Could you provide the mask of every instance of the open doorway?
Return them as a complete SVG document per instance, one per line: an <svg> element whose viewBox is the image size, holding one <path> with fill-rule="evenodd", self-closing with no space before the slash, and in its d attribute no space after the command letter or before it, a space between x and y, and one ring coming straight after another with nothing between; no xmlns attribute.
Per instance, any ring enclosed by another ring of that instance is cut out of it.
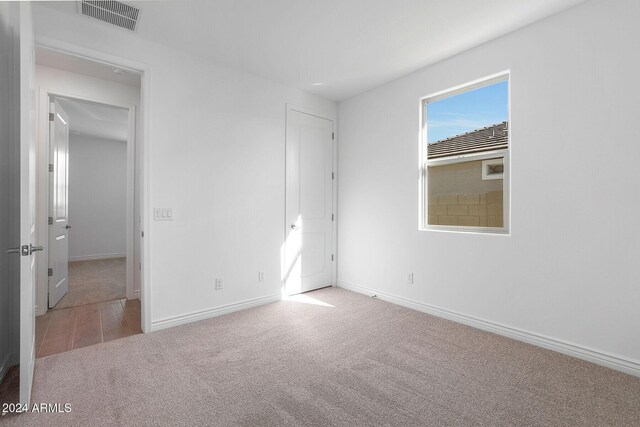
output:
<svg viewBox="0 0 640 427"><path fill-rule="evenodd" d="M143 262L143 254L148 254L148 244L142 244L144 218L149 217L148 198L148 151L143 150L143 137L148 134L148 116L142 107L148 104L150 67L134 61L51 39L34 40L29 2L4 5L0 3L0 56L1 60L0 87L12 95L0 97L0 160L3 177L0 193L8 201L0 211L0 238L6 255L0 262L2 283L8 286L1 289L0 329L0 381L0 401L26 405L30 402L36 354L40 356L44 338L47 334L55 343L59 352L119 337L117 329L105 334L104 324L138 325L138 330L148 331L150 327L147 263ZM107 307L98 310L90 304L56 310L48 310L49 192L49 100L56 97L72 99L126 108L131 113L137 113L128 125L135 126L135 140L127 139L127 224L126 263L127 298L101 302ZM137 304L138 316L132 316L131 303ZM57 315L59 322L54 324Z"/></svg>
<svg viewBox="0 0 640 427"><path fill-rule="evenodd" d="M141 82L139 74L107 64L45 48L36 47L36 83L39 88L39 215L42 220L41 238L48 248L42 264L38 269L38 284L35 351L37 357L43 357L135 334L141 333L141 240L142 236L140 176L138 116Z"/></svg>
<svg viewBox="0 0 640 427"><path fill-rule="evenodd" d="M127 215L127 151L129 127L129 111L123 108L68 98L54 97L51 101L50 126L57 131L50 132L50 165L49 278L48 305L50 309L62 309L102 302L125 299L127 295L126 267Z"/></svg>

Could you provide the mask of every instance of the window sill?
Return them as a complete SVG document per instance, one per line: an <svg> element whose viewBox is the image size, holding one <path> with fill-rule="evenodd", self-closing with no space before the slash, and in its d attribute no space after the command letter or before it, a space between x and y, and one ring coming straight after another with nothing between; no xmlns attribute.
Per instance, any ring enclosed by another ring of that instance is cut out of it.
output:
<svg viewBox="0 0 640 427"><path fill-rule="evenodd" d="M510 237L511 235L508 227L501 228L489 227L445 226L427 226L418 228L419 231L464 234L493 235Z"/></svg>

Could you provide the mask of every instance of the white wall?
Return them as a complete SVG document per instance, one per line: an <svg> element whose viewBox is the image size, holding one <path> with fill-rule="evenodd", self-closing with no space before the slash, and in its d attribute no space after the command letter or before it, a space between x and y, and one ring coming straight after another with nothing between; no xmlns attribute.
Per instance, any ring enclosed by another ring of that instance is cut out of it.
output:
<svg viewBox="0 0 640 427"><path fill-rule="evenodd" d="M145 135L146 149L150 150L149 164L150 207L173 208L174 221L151 222L145 226L145 239L149 239L150 252L145 255L149 270L150 295L143 295L143 304L149 304L151 319L155 322L258 298L280 296L282 285L280 277L280 252L284 234L284 168L285 104L289 103L319 111L331 117L335 115L335 103L258 77L143 40L137 36L82 17L62 14L36 5L34 14L36 35L54 38L147 64L150 68L150 103L144 107L149 120L149 134ZM224 291L214 291L215 276L224 278ZM265 282L257 283L257 271L265 271Z"/></svg>
<svg viewBox="0 0 640 427"><path fill-rule="evenodd" d="M140 97L140 87L106 80L92 77L42 65L36 63L36 83L40 91L46 89L51 91L68 93L87 98L105 100L114 104L138 105ZM34 9L34 17L40 9L37 5Z"/></svg>
<svg viewBox="0 0 640 427"><path fill-rule="evenodd" d="M67 94L83 99L98 101L108 104L125 106L132 105L139 109L140 101L140 87L91 77L41 65L36 65L36 84L38 92L38 123L41 124L43 111L41 103L43 95L47 92ZM38 134L39 152L38 209L38 244L48 246L47 226L48 208L47 192L42 190L47 187L47 162L46 137ZM38 315L45 313L47 308L47 264L45 256L37 258L37 293L36 298ZM134 292L139 292L139 281L137 278L134 282ZM139 258L139 247L136 246L135 256L136 260ZM35 21L39 7L33 7ZM141 125L136 126L137 134L139 139ZM137 261L133 261L135 273L140 272L135 266ZM76 229L72 228L73 234L77 234ZM139 124L139 114L135 118ZM134 235L140 235L137 231Z"/></svg>
<svg viewBox="0 0 640 427"><path fill-rule="evenodd" d="M640 255L640 170L636 165L640 154L640 106L636 84L640 73L640 58L634 50L640 39L640 2L629 0L595 0L582 5L341 103L339 107L339 223L338 276L340 285L365 287L367 292L383 293L499 324L592 350L618 358L640 375L640 272L637 266ZM511 69L511 236L485 235L418 231L418 161L419 99L423 96L507 69ZM415 285L406 284L406 272L415 272Z"/></svg>
<svg viewBox="0 0 640 427"><path fill-rule="evenodd" d="M69 231L69 261L121 257L126 256L126 203L127 145L126 141L117 141L81 135L70 135L69 142L69 223L72 227Z"/></svg>

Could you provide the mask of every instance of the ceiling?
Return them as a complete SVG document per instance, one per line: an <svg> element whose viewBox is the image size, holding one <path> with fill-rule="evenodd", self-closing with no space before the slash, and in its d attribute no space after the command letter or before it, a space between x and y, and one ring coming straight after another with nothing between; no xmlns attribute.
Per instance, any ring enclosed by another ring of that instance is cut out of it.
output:
<svg viewBox="0 0 640 427"><path fill-rule="evenodd" d="M505 34L582 2L583 0L288 0L212 0L134 1L128 3L141 8L137 36L189 52L248 72L334 100L339 101ZM77 14L76 2L47 2L46 6Z"/></svg>
<svg viewBox="0 0 640 427"><path fill-rule="evenodd" d="M59 99L58 100L60 104L69 117L69 127L71 135L89 136L112 140L126 141L128 134L128 110L111 106L70 99Z"/></svg>

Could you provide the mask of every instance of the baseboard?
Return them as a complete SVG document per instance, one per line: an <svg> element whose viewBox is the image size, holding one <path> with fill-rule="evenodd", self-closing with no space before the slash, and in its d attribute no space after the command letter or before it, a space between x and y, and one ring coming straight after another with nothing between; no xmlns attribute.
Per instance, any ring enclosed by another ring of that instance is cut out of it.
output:
<svg viewBox="0 0 640 427"><path fill-rule="evenodd" d="M562 340L530 332L498 323L467 315L435 306L418 302L344 281L338 281L337 286L341 288L370 296L376 295L379 299L432 315L450 320L490 332L568 355L629 374L640 377L640 361L611 354Z"/></svg>
<svg viewBox="0 0 640 427"><path fill-rule="evenodd" d="M107 259L122 258L126 258L127 254L125 253L98 254L93 255L71 256L68 257L69 262L98 260Z"/></svg>
<svg viewBox="0 0 640 427"><path fill-rule="evenodd" d="M281 295L274 295L272 296L267 296L231 304L213 308L165 318L153 321L151 324L151 332L206 319L242 310L280 301Z"/></svg>
<svg viewBox="0 0 640 427"><path fill-rule="evenodd" d="M10 363L12 356L11 354L7 354L4 358L0 364L0 384L1 384L5 377L10 367L9 363Z"/></svg>

